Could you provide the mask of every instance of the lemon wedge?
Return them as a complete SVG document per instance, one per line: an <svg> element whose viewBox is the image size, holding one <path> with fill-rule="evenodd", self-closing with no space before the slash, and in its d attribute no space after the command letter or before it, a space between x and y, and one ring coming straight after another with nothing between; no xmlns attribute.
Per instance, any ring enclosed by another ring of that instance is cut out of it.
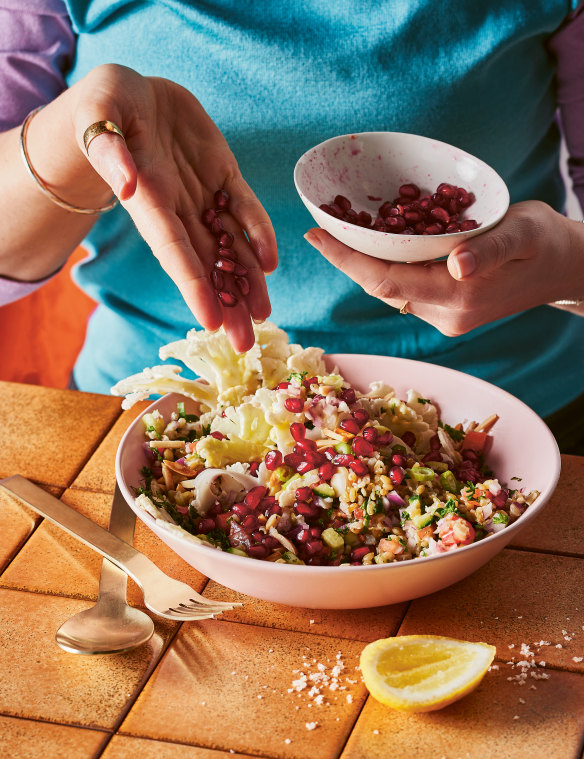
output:
<svg viewBox="0 0 584 759"><path fill-rule="evenodd" d="M439 636L421 635L412 635L382 639L371 643L363 649L360 659L361 670L366 686L374 698L387 706L404 711L421 712L440 709L470 693L481 681L493 660L496 652L495 647L484 643L473 643Z"/></svg>

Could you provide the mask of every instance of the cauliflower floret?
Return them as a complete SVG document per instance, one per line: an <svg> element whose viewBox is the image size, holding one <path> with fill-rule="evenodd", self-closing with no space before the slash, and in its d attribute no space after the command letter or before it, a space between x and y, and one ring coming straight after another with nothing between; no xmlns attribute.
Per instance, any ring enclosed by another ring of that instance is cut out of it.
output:
<svg viewBox="0 0 584 759"><path fill-rule="evenodd" d="M205 384L198 380L191 380L177 376L183 371L181 367L173 365L149 367L138 373L124 379L111 388L112 395L127 396L122 403L123 409L128 409L137 401L146 399L152 394L163 394L173 392L182 394L198 402L204 407L210 409L215 407L217 400L217 393L213 387Z"/></svg>

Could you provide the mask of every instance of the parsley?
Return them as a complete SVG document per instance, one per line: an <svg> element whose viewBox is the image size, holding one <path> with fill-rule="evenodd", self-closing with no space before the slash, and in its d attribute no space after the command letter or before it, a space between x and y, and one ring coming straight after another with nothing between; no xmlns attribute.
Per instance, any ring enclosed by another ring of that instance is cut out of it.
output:
<svg viewBox="0 0 584 759"><path fill-rule="evenodd" d="M474 483L471 481L467 481L465 484L465 488L468 492L468 497L470 498L474 497L476 489Z"/></svg>
<svg viewBox="0 0 584 759"><path fill-rule="evenodd" d="M220 545L225 550L231 547L228 537L224 530L219 528L215 528L207 533L207 537L211 538L215 542Z"/></svg>
<svg viewBox="0 0 584 759"><path fill-rule="evenodd" d="M517 481L522 481L522 478L520 477L514 476L509 479Z"/></svg>
<svg viewBox="0 0 584 759"><path fill-rule="evenodd" d="M402 511L400 516L401 520L401 522L402 526L405 522L406 521L410 520L410 516L408 512L406 511Z"/></svg>
<svg viewBox="0 0 584 759"><path fill-rule="evenodd" d="M155 439L160 440L162 439L162 436L156 429L153 425L147 425L145 431L148 433L154 433L155 437Z"/></svg>
<svg viewBox="0 0 584 759"><path fill-rule="evenodd" d="M314 424L309 420L305 420L304 425L307 430L311 430L314 428Z"/></svg>
<svg viewBox="0 0 584 759"><path fill-rule="evenodd" d="M210 434L211 430L211 425L210 423L206 425L202 425L202 436L207 436Z"/></svg>
<svg viewBox="0 0 584 759"><path fill-rule="evenodd" d="M458 430L447 424L439 420L438 425L443 429L444 429L454 442L459 442L463 440L465 436L464 430Z"/></svg>
<svg viewBox="0 0 584 759"><path fill-rule="evenodd" d="M143 466L140 472L141 475L144 479L145 483L145 487L149 489L151 488L151 482L153 478L153 473L151 467Z"/></svg>
<svg viewBox="0 0 584 759"><path fill-rule="evenodd" d="M287 380L288 382L292 382L294 380L300 384L301 384L308 373L309 372L305 371L303 372L293 372L288 376Z"/></svg>
<svg viewBox="0 0 584 759"><path fill-rule="evenodd" d="M492 520L492 522L496 524L503 524L507 525L509 521L509 517L506 513L502 512L497 512L493 515Z"/></svg>
<svg viewBox="0 0 584 759"><path fill-rule="evenodd" d="M423 404L428 404L432 402L428 399L422 398L418 398L417 401L418 403Z"/></svg>
<svg viewBox="0 0 584 759"><path fill-rule="evenodd" d="M464 518L464 515L458 510L456 502L452 499L449 499L443 508L439 508L435 510L434 515L440 518L444 518L447 514L452 513L460 517Z"/></svg>

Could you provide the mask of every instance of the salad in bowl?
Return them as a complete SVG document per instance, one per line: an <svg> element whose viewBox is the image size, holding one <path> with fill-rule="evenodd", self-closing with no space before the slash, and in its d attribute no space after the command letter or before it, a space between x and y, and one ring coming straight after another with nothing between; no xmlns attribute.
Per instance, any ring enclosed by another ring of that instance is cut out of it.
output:
<svg viewBox="0 0 584 759"><path fill-rule="evenodd" d="M161 348L161 359L177 358L200 378L184 379L178 365L152 367L117 384L112 392L125 396L124 407L153 394L176 393L172 402L148 411L139 419L143 464L132 485L133 507L164 531L234 557L279 565L338 568L403 564L462 551L510 528L537 503L539 491L519 481L507 482L486 462L499 419L494 411L478 423L466 416L443 418L439 404L426 387L399 393L383 380L370 381L368 387L356 387L321 349L290 344L285 332L268 322L256 326L256 344L247 354L235 355L223 331L211 334L193 330L184 339ZM470 377L477 389L488 384ZM463 378L459 372L433 367Z"/></svg>

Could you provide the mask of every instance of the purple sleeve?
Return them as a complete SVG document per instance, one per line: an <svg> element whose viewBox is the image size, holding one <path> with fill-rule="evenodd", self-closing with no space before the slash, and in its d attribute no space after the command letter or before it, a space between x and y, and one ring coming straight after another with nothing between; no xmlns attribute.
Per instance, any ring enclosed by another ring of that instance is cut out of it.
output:
<svg viewBox="0 0 584 759"><path fill-rule="evenodd" d="M19 125L31 110L54 99L66 88L65 73L73 58L75 47L75 38L63 0L29 0L25 3L20 0L0 0L0 133ZM33 283L11 280L0 277L0 306L22 298L45 283L50 277Z"/></svg>
<svg viewBox="0 0 584 759"><path fill-rule="evenodd" d="M580 206L584 212L584 4L579 8L551 39L550 49L557 59L557 98L561 116L562 127L569 155L568 166L574 192L578 199Z"/></svg>

